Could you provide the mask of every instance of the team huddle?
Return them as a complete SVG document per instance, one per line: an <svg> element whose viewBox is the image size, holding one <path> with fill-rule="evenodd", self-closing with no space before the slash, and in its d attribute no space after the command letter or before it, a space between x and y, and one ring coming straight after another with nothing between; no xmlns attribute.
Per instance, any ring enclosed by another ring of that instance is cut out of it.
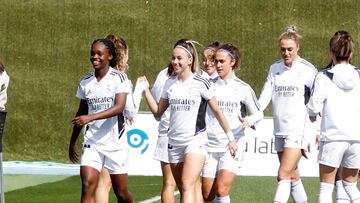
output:
<svg viewBox="0 0 360 203"><path fill-rule="evenodd" d="M202 49L202 69L196 48L197 42L189 39L182 39L176 42L172 50L170 63L158 75L151 89L146 76L138 76L134 90L126 74L128 57L128 47L122 38L112 35L94 41L91 46L90 57L94 70L80 81L76 95L80 100L79 108L72 122L74 126L69 147L69 159L76 163L79 157L76 151L76 141L82 129L84 134L83 151L80 161L80 174L82 182L81 202L96 202L101 203L109 201L109 192L112 186L118 202L134 202L133 196L128 190L128 153L126 139L123 135L125 123L132 124L137 113L143 97L154 116L159 121L157 145L155 151L154 158L160 161L163 175L163 184L161 194L162 203L175 203L174 191L179 188L181 202L188 203L210 202L225 203L230 202L230 192L244 159L246 141L244 132L246 128L257 129L257 123L264 118L263 111L271 101L272 106L274 125L275 147L280 163L277 176L278 184L273 203L286 203L291 195L294 202L307 203L307 194L301 180L298 164L302 156L306 157L310 142L317 140L319 144L319 162L320 188L318 198L319 203L331 203L334 187L336 192L336 202L360 202L360 193L356 186L360 161L360 137L355 133L360 132L360 105L360 71L350 63L353 53L353 40L347 31L337 31L330 41L331 62L321 73L309 62L299 56L300 37L295 27L289 27L280 36L278 41L281 59L270 66L267 77L258 100L252 88L235 74L240 67L241 55L239 48L232 44L215 42ZM319 133L311 138L305 136L304 131L307 125L318 125Z"/></svg>

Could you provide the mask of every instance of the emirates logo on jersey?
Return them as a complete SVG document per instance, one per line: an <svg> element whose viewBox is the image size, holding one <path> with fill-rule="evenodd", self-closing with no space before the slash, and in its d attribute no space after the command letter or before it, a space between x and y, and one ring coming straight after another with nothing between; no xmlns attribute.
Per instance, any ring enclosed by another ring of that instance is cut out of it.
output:
<svg viewBox="0 0 360 203"><path fill-rule="evenodd" d="M299 88L296 86L288 85L290 86L285 85L281 85L279 86L275 86L274 91L275 89L275 95L278 97L292 97L296 94L294 93L299 91Z"/></svg>
<svg viewBox="0 0 360 203"><path fill-rule="evenodd" d="M172 111L190 111L191 107L195 105L195 101L190 99L170 99L169 101L170 107Z"/></svg>
<svg viewBox="0 0 360 203"><path fill-rule="evenodd" d="M87 101L88 105L90 110L95 111L104 110L109 108L113 105L114 99L115 98L109 97L97 97L93 98L88 98Z"/></svg>

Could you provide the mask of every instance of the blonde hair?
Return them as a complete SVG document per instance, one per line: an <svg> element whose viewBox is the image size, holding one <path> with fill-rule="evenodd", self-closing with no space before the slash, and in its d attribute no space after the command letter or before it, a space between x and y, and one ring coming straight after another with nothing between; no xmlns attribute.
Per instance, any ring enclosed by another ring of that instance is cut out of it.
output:
<svg viewBox="0 0 360 203"><path fill-rule="evenodd" d="M116 69L125 72L128 68L128 66L125 55L126 56L127 55L128 47L124 39L120 37L118 37L112 34L110 34L105 37L105 38L111 40L114 44L116 48L117 61L116 65Z"/></svg>
<svg viewBox="0 0 360 203"><path fill-rule="evenodd" d="M194 73L199 73L200 71L200 65L197 51L195 45L196 44L202 46L201 44L196 41L188 39L184 40L179 40L175 47L180 47L184 49L186 49L186 51L193 59L191 67L191 71Z"/></svg>
<svg viewBox="0 0 360 203"><path fill-rule="evenodd" d="M281 34L279 38L279 42L284 39L291 39L295 41L298 46L300 43L301 36L299 35L296 27L294 26L290 26L288 27L287 27L285 31Z"/></svg>

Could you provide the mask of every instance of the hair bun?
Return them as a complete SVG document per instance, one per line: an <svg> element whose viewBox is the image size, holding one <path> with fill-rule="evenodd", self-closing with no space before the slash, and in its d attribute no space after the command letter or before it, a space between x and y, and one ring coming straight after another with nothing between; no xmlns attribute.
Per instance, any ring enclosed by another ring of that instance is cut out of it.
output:
<svg viewBox="0 0 360 203"><path fill-rule="evenodd" d="M286 32L289 33L297 33L297 28L294 26L290 26L286 28Z"/></svg>

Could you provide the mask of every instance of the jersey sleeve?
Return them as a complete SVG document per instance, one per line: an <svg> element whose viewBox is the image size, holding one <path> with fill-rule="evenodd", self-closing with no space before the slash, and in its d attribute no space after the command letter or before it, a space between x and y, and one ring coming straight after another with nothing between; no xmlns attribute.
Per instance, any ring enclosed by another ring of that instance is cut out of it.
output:
<svg viewBox="0 0 360 203"><path fill-rule="evenodd" d="M273 76L271 68L270 69L268 75L262 90L259 99L259 104L262 111L265 109L270 102L272 97L273 89L274 80L274 76Z"/></svg>
<svg viewBox="0 0 360 203"><path fill-rule="evenodd" d="M311 96L308 105L307 103L308 112L309 116L316 116L321 112L325 101L327 97L326 88L327 90L326 83L326 79L327 79L325 75L321 73L319 73L315 79L315 81L313 87Z"/></svg>
<svg viewBox="0 0 360 203"><path fill-rule="evenodd" d="M313 86L315 78L318 72L316 68L313 66L311 66L309 71L308 72L308 77L306 86L311 89Z"/></svg>
<svg viewBox="0 0 360 203"><path fill-rule="evenodd" d="M151 92L154 98L157 102L159 102L162 92L164 85L168 77L167 74L167 69L168 68L164 69L158 74L153 86L151 90Z"/></svg>
<svg viewBox="0 0 360 203"><path fill-rule="evenodd" d="M167 79L169 80L166 80L165 84L162 91L161 90L161 95L160 97L164 99L168 99L168 93L167 91L170 87L172 83L171 79Z"/></svg>
<svg viewBox="0 0 360 203"><path fill-rule="evenodd" d="M76 97L77 97L84 100L86 99L85 96L84 90L83 89L81 84L81 82L78 86L76 93Z"/></svg>
<svg viewBox="0 0 360 203"><path fill-rule="evenodd" d="M130 93L131 91L131 83L128 79L127 75L125 73L121 72L119 72L118 75L118 80L116 88L116 93Z"/></svg>
<svg viewBox="0 0 360 203"><path fill-rule="evenodd" d="M0 74L0 111L5 111L5 106L7 102L7 91L10 79L5 70L1 73Z"/></svg>
<svg viewBox="0 0 360 203"><path fill-rule="evenodd" d="M208 101L209 100L213 97L215 96L215 89L214 85L209 79L203 78L202 82L201 80L202 85L200 87L200 91L201 97Z"/></svg>
<svg viewBox="0 0 360 203"><path fill-rule="evenodd" d="M247 85L245 90L245 94L246 98L245 101L246 109L250 110L249 111L249 114L248 119L249 125L252 125L257 122L264 118L263 117L263 112L261 109L260 105L257 100L256 95L252 88L251 87Z"/></svg>
<svg viewBox="0 0 360 203"><path fill-rule="evenodd" d="M138 109L135 105L134 98L133 99L134 95L131 90L130 93L128 94L127 95L125 107L124 112L124 116L127 118L134 118L138 111ZM128 80L130 87L132 90L132 85L130 80Z"/></svg>

